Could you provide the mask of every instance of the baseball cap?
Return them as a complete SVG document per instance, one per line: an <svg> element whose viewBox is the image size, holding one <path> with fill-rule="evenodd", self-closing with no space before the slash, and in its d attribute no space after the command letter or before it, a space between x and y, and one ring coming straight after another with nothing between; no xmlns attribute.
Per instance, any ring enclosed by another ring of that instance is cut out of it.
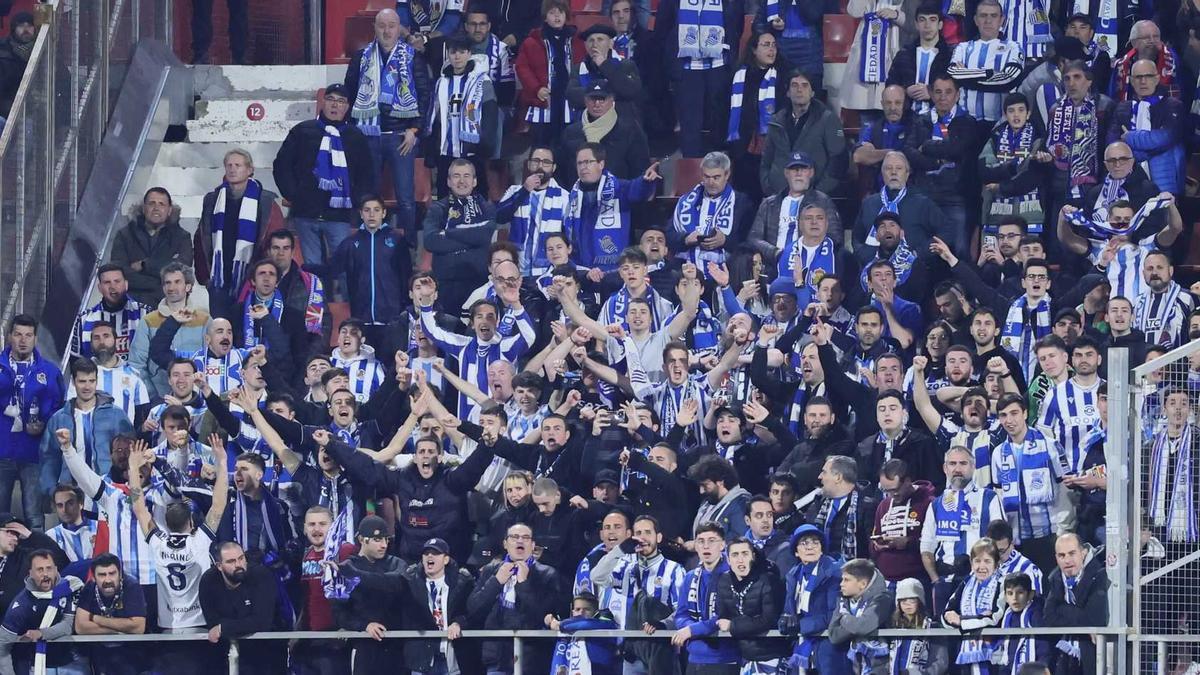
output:
<svg viewBox="0 0 1200 675"><path fill-rule="evenodd" d="M441 554L449 555L450 551L447 543L444 539L438 538L432 538L426 541L425 541L422 547L422 552L432 550Z"/></svg>
<svg viewBox="0 0 1200 675"><path fill-rule="evenodd" d="M1085 58L1084 46L1080 40L1074 37L1068 36L1060 36L1054 40L1054 51L1057 58L1069 60L1080 60Z"/></svg>
<svg viewBox="0 0 1200 675"><path fill-rule="evenodd" d="M596 98L608 98L612 96L610 89L608 88L606 80L597 80L589 85L585 93L585 97Z"/></svg>
<svg viewBox="0 0 1200 675"><path fill-rule="evenodd" d="M1070 308L1063 308L1055 315L1054 320L1055 323L1069 317L1078 323L1082 323L1080 314L1076 309Z"/></svg>
<svg viewBox="0 0 1200 675"><path fill-rule="evenodd" d="M360 523L357 530L358 536L365 538L392 537L393 533L383 519L377 516L366 516Z"/></svg>
<svg viewBox="0 0 1200 675"><path fill-rule="evenodd" d="M326 87L324 94L327 96L331 94L339 95L349 99L350 97L348 90L342 83L333 83Z"/></svg>
<svg viewBox="0 0 1200 675"><path fill-rule="evenodd" d="M813 168L814 166L812 159L806 152L793 152L785 166L786 169L799 168Z"/></svg>
<svg viewBox="0 0 1200 675"><path fill-rule="evenodd" d="M8 512L0 513L0 529L12 523L24 525L24 523L12 513Z"/></svg>
<svg viewBox="0 0 1200 675"><path fill-rule="evenodd" d="M915 578L908 578L898 581L895 596L897 603L905 599L919 599L923 600L925 596L923 586L919 580Z"/></svg>
<svg viewBox="0 0 1200 675"><path fill-rule="evenodd" d="M619 487L620 483L619 482L618 475L614 470L608 469L597 471L593 484L593 488L604 483L609 483Z"/></svg>
<svg viewBox="0 0 1200 675"><path fill-rule="evenodd" d="M1092 20L1087 13L1077 12L1068 17L1067 23L1076 22L1080 22L1088 24L1089 26L1092 25Z"/></svg>

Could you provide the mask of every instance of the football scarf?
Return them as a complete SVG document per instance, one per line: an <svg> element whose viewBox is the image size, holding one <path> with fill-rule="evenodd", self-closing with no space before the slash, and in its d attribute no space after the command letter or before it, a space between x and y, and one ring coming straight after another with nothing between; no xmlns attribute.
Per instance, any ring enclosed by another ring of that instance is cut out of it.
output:
<svg viewBox="0 0 1200 675"><path fill-rule="evenodd" d="M1050 295L1044 296L1031 308L1029 296L1023 295L1012 304L1006 317L1000 340L1001 346L1015 356L1022 365L1027 377L1031 379L1036 361L1033 357L1033 346L1037 341L1051 332Z"/></svg>
<svg viewBox="0 0 1200 675"><path fill-rule="evenodd" d="M677 201L674 213L674 225L676 230L684 235L695 233L702 239L720 231L727 235L732 232L736 194L731 184L727 184L723 192L715 197L707 197L704 185L697 185ZM725 263L726 255L724 249L708 251L696 246L688 251L688 258L700 270L705 270L709 261L719 265Z"/></svg>
<svg viewBox="0 0 1200 675"><path fill-rule="evenodd" d="M771 117L774 113L776 108L775 95L777 76L777 69L773 66L765 70L759 84L757 100L757 117L756 132L760 135L765 135ZM732 84L729 121L726 142L732 142L740 139L741 116L743 111L743 99L748 66L743 66L735 73Z"/></svg>
<svg viewBox="0 0 1200 675"><path fill-rule="evenodd" d="M260 344L270 347L259 335L255 321L251 314L251 308L260 302L256 293L250 292L245 300L243 308L243 340L245 348L252 348ZM270 314L277 323L281 322L282 312L284 308L284 300L280 290L276 289L271 297L265 304Z"/></svg>
<svg viewBox="0 0 1200 675"><path fill-rule="evenodd" d="M314 170L319 189L330 192L329 207L335 209L347 209L353 207L350 195L350 177L340 131L339 124L326 123L324 127L324 135L320 143Z"/></svg>
<svg viewBox="0 0 1200 675"><path fill-rule="evenodd" d="M230 225L226 223L226 210L230 192L229 183L223 181L217 192L211 217L211 229L213 253L210 265L210 287L237 291L246 273L246 269L252 258L257 236L258 205L262 189L261 183L252 178L247 181L240 205L237 220L237 239L234 252L224 252L224 229ZM224 279L224 273L226 256L232 256L231 279Z"/></svg>
<svg viewBox="0 0 1200 675"><path fill-rule="evenodd" d="M1071 188L1079 194L1081 186L1094 183L1098 168L1098 139L1099 121L1095 98L1089 94L1078 104L1068 97L1061 97L1050 113L1046 145L1053 157L1056 170L1067 172Z"/></svg>
<svg viewBox="0 0 1200 675"><path fill-rule="evenodd" d="M678 57L686 59L718 59L722 57L725 47L724 13L722 0L680 0L677 18Z"/></svg>
<svg viewBox="0 0 1200 675"><path fill-rule="evenodd" d="M1177 442L1175 472L1173 476L1168 475L1171 456L1172 443L1165 428L1155 436L1150 463L1150 508L1151 522L1156 527L1165 529L1170 542L1190 543L1200 541L1194 498L1195 492L1193 466L1194 461L1192 443L1193 426L1189 422Z"/></svg>
<svg viewBox="0 0 1200 675"><path fill-rule="evenodd" d="M412 47L403 40L399 40L388 55L386 63L382 62L380 45L374 40L367 46L360 63L359 78L359 87L351 113L361 131L367 136L378 136L381 132L379 117L380 105L391 106L391 115L400 118L415 118L420 116L419 104L413 86L413 61L415 53Z"/></svg>
<svg viewBox="0 0 1200 675"><path fill-rule="evenodd" d="M864 83L875 84L883 82L888 70L888 56L890 49L888 38L893 22L873 12L869 12L863 15L861 26L859 80Z"/></svg>

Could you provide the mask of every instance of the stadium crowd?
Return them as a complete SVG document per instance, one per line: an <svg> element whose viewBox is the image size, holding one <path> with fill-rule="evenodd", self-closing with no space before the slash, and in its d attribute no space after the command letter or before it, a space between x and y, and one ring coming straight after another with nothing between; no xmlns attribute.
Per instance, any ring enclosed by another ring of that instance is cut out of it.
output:
<svg viewBox="0 0 1200 675"><path fill-rule="evenodd" d="M607 20L576 33L567 1L402 1L376 15L374 38L323 93L318 117L294 126L274 159L231 149L194 235L181 228L168 190L153 187L96 274L100 302L80 314L66 373L37 352L37 317L14 318L0 363L0 508L9 509L19 482L21 516L0 515L0 672L197 673L219 670L229 639L267 630L360 631L370 638L240 643L240 667L251 673L512 673L512 639L464 639L468 629L555 629L562 638L525 641L523 673L784 674L1096 673L1096 644L1081 628L1108 625L1105 560L1107 348L1127 347L1135 365L1200 336L1195 295L1175 281L1200 19L1196 4L850 0L846 12L861 19L842 83L823 81L822 18L842 8L793 0L606 0ZM1200 543L1194 392L1166 386L1146 396L1149 497L1142 537L1148 566L1182 558ZM683 160L698 164L699 183L668 199L651 149L676 141ZM57 636L207 632L208 642L70 644ZM515 139L528 138L514 185L486 185ZM670 640L571 637L593 628L672 632ZM1063 627L1060 637L982 637L985 627ZM380 640L384 630L446 631L446 638ZM254 178L255 162L272 161L278 196ZM953 640L920 632L943 625L962 632ZM862 123L855 139L842 125L851 110ZM878 628L915 629L904 638L877 637ZM332 324L334 302L348 302L349 317ZM289 208L286 228L271 217L277 202ZM418 202L425 174L436 198Z"/></svg>

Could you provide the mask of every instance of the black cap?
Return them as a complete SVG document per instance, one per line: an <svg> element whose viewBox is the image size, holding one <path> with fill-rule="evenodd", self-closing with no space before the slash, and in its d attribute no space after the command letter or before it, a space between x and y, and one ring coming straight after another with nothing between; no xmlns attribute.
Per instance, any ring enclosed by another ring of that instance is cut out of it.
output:
<svg viewBox="0 0 1200 675"><path fill-rule="evenodd" d="M438 538L432 538L426 541L425 541L422 547L422 553L431 550L441 554L449 555L450 551L447 543L444 539Z"/></svg>
<svg viewBox="0 0 1200 675"><path fill-rule="evenodd" d="M609 98L613 96L607 85L607 80L596 80L589 85L585 93L585 96L591 98Z"/></svg>
<svg viewBox="0 0 1200 675"><path fill-rule="evenodd" d="M597 23L584 30L580 35L580 39L585 41L593 35L602 34L614 39L617 35L615 28L605 23Z"/></svg>
<svg viewBox="0 0 1200 675"><path fill-rule="evenodd" d="M15 14L10 21L10 26L14 27L21 24L28 24L35 25L35 17L31 12L23 11Z"/></svg>
<svg viewBox="0 0 1200 675"><path fill-rule="evenodd" d="M377 516L366 516L359 524L357 532L358 536L364 538L377 538L382 537L391 538L393 533L384 520Z"/></svg>
<svg viewBox="0 0 1200 675"><path fill-rule="evenodd" d="M1080 314L1076 309L1070 308L1063 308L1055 315L1054 322L1056 323L1068 317L1072 318L1078 323L1083 323Z"/></svg>
<svg viewBox="0 0 1200 675"><path fill-rule="evenodd" d="M1076 12L1069 17L1067 21L1068 24L1074 22L1082 22L1092 27L1092 20L1087 13L1080 12Z"/></svg>
<svg viewBox="0 0 1200 675"><path fill-rule="evenodd" d="M13 514L8 512L0 513L0 529L14 522L23 525L25 523L22 521Z"/></svg>
<svg viewBox="0 0 1200 675"><path fill-rule="evenodd" d="M1074 37L1066 36L1060 36L1054 40L1054 51L1057 58L1068 60L1081 60L1085 58L1085 53L1084 46L1080 40Z"/></svg>
<svg viewBox="0 0 1200 675"><path fill-rule="evenodd" d="M610 483L618 487L620 486L619 477L616 471L609 469L605 469L597 472L593 483L593 488L604 483Z"/></svg>
<svg viewBox="0 0 1200 675"><path fill-rule="evenodd" d="M325 95L336 94L349 99L350 97L348 90L342 83L333 83L325 88Z"/></svg>

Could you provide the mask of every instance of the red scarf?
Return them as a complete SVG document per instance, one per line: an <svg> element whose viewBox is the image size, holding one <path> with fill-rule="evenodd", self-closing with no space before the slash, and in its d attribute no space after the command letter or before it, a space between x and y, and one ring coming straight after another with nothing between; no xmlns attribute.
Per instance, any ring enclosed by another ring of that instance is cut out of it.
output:
<svg viewBox="0 0 1200 675"><path fill-rule="evenodd" d="M1160 79L1160 85L1167 88L1169 96L1178 98L1181 94L1175 77L1176 73L1176 56L1165 43L1161 48L1156 64ZM1132 66L1138 60L1137 49L1131 49L1118 60L1118 71L1115 90L1115 95L1118 102L1128 100L1132 90L1130 84L1130 73Z"/></svg>

